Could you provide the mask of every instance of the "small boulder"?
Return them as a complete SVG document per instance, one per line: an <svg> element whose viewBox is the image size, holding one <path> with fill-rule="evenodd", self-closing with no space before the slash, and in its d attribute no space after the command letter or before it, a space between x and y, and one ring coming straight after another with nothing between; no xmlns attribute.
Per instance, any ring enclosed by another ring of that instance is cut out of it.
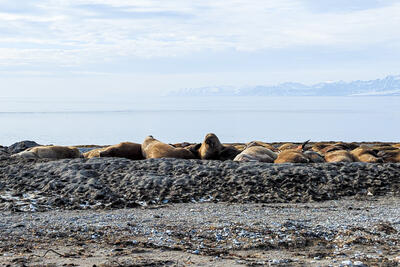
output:
<svg viewBox="0 0 400 267"><path fill-rule="evenodd" d="M41 145L33 141L24 140L26 141L23 141L15 143L8 147L8 149L9 153L14 154L24 151L29 148L35 147Z"/></svg>

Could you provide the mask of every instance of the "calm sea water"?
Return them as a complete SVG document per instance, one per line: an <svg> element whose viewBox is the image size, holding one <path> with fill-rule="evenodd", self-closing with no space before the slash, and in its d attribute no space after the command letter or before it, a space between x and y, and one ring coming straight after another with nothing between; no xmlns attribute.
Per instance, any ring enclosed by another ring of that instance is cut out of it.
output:
<svg viewBox="0 0 400 267"><path fill-rule="evenodd" d="M162 141L169 143L188 141L193 142L201 142L206 133L213 132L224 142L246 142L254 140L272 141L303 141L309 139L313 141L333 140L352 141L400 141L400 97L225 97L166 98L94 99L87 100L75 99L4 98L0 98L0 145L7 145L23 140L33 140L42 144L74 145L79 144L114 144L123 141L141 142L149 134Z"/></svg>

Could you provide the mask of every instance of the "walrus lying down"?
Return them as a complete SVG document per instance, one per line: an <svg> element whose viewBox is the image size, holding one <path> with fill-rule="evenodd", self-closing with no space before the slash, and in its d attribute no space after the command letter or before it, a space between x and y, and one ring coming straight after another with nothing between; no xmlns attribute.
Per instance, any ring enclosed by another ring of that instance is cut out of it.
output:
<svg viewBox="0 0 400 267"><path fill-rule="evenodd" d="M234 158L234 161L257 161L261 162L274 163L274 161L277 157L277 154L270 149L258 144L257 142L252 142L247 145L247 146L243 151Z"/></svg>
<svg viewBox="0 0 400 267"><path fill-rule="evenodd" d="M185 148L176 148L173 146L159 141L152 136L147 136L141 146L141 148L143 157L147 159L152 158L172 158L189 159L193 159L197 158L195 154L189 150Z"/></svg>
<svg viewBox="0 0 400 267"><path fill-rule="evenodd" d="M332 150L334 151L327 152L324 157L326 162L356 162L357 160L349 151L345 150Z"/></svg>
<svg viewBox="0 0 400 267"><path fill-rule="evenodd" d="M139 160L144 159L143 155L142 154L141 144L134 143L128 142L123 142L118 144L110 146L106 148L99 152L99 156L102 157L120 157L129 159L134 160Z"/></svg>
<svg viewBox="0 0 400 267"><path fill-rule="evenodd" d="M144 159L141 149L141 144L134 143L128 142L121 142L121 143L114 145L111 146L94 149L83 154L85 158L102 157L118 157L125 158L133 160L137 160Z"/></svg>
<svg viewBox="0 0 400 267"><path fill-rule="evenodd" d="M383 159L377 156L378 151L372 149L367 146L363 146L363 145L349 152L354 156L354 157L357 161L371 163L382 163L383 161Z"/></svg>
<svg viewBox="0 0 400 267"><path fill-rule="evenodd" d="M60 146L38 146L36 147L30 148L26 150L16 154L12 155L12 157L20 157L30 159L45 158L54 159L77 158L83 157L82 156L82 155L78 149L74 147Z"/></svg>
<svg viewBox="0 0 400 267"><path fill-rule="evenodd" d="M282 146L278 149L281 151L278 155L274 162L275 163L307 163L312 162L310 158L306 155L303 152L306 145L310 140L308 140L301 145L297 145L296 148L292 148L294 144L287 143L286 147L282 148Z"/></svg>

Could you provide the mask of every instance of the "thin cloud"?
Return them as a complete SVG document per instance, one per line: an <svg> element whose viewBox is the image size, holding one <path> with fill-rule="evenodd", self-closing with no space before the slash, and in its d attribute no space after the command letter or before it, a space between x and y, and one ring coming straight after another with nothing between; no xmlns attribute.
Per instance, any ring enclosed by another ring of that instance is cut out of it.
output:
<svg viewBox="0 0 400 267"><path fill-rule="evenodd" d="M0 53L1 65L48 64L78 66L86 64L110 62L121 57L138 58L160 58L189 57L194 53L209 51L232 51L255 52L267 50L291 50L300 47L326 47L340 51L380 45L383 49L387 46L398 47L400 43L400 4L389 1L367 1L365 5L360 1L352 5L345 5L339 10L347 12L335 12L339 5L329 5L315 4L316 1L298 0L252 1L248 0L220 1L166 1L148 0L136 1L133 6L131 1L79 0L75 1L57 0L48 0L29 6L28 10L23 5L9 4L16 1L0 1L9 8L0 13Z"/></svg>

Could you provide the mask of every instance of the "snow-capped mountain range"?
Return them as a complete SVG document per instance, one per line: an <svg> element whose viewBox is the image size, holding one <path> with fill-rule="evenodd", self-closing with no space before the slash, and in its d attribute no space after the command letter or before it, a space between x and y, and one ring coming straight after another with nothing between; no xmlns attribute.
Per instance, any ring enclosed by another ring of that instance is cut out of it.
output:
<svg viewBox="0 0 400 267"><path fill-rule="evenodd" d="M224 86L220 86L193 88L187 88L172 92L170 95L177 96L400 96L400 75L393 75L380 79L365 81L360 80L349 82L345 82L341 81L337 82L324 82L311 85L306 85L299 83L286 83L270 86L261 85L244 87Z"/></svg>

